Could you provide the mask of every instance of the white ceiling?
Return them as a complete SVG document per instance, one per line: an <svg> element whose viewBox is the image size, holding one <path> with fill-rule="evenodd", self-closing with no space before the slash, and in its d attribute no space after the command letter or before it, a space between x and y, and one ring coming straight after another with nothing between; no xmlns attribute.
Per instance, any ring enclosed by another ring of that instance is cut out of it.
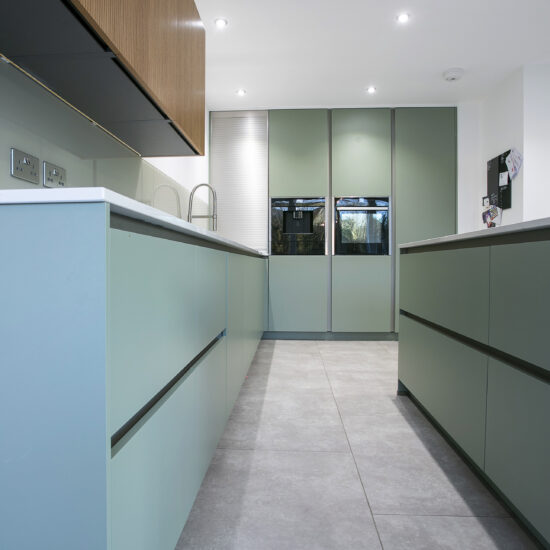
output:
<svg viewBox="0 0 550 550"><path fill-rule="evenodd" d="M460 101L481 97L513 71L528 63L550 62L550 0L208 0L195 0L206 29L206 99L209 110L260 109L271 108L456 104ZM460 81L451 84L443 80L442 72L451 67L463 67L466 72ZM404 11L411 14L410 22L405 26L397 24L395 16ZM226 30L218 30L213 23L216 17L224 17L230 22ZM375 85L378 91L374 96L366 95L365 87ZM239 87L247 90L246 96L238 97L235 92Z"/></svg>

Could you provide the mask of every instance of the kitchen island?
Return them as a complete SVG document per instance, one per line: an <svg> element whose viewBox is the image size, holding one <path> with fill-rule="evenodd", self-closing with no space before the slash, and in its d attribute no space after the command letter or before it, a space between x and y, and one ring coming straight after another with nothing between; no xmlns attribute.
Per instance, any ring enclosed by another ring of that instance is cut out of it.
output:
<svg viewBox="0 0 550 550"><path fill-rule="evenodd" d="M103 188L58 189L0 191L0 282L3 289L0 312L1 353L0 426L1 548L33 549L37 548L111 550L173 550L266 325L267 259L263 254Z"/></svg>
<svg viewBox="0 0 550 550"><path fill-rule="evenodd" d="M401 245L399 382L401 392L410 394L461 451L478 473L490 484L546 548L550 540L550 386L550 356L548 349L550 298L550 218Z"/></svg>

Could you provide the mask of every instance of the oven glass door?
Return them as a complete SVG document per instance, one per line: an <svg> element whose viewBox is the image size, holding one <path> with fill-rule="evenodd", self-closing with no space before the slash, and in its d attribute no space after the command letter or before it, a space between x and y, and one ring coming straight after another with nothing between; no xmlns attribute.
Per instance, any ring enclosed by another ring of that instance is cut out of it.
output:
<svg viewBox="0 0 550 550"><path fill-rule="evenodd" d="M335 254L342 255L389 255L389 199L347 198L335 199Z"/></svg>
<svg viewBox="0 0 550 550"><path fill-rule="evenodd" d="M325 200L322 196L318 198L272 198L271 203L271 255L326 255Z"/></svg>

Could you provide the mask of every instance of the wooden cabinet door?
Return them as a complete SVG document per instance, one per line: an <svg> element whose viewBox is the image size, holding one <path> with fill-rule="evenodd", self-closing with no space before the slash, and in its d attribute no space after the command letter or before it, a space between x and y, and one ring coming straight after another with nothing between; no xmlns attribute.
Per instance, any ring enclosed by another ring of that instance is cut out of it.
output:
<svg viewBox="0 0 550 550"><path fill-rule="evenodd" d="M169 118L190 144L200 154L204 154L205 112L205 31L193 0L83 0L74 0L73 4L105 42L136 80Z"/></svg>

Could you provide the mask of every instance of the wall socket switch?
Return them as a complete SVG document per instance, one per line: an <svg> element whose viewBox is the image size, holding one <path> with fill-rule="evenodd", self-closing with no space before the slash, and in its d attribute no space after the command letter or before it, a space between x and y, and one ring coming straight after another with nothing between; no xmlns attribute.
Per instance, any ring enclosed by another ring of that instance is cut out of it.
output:
<svg viewBox="0 0 550 550"><path fill-rule="evenodd" d="M54 188L65 187L67 182L66 177L66 170L63 168L48 162L44 160L43 165L43 186L45 187Z"/></svg>
<svg viewBox="0 0 550 550"><path fill-rule="evenodd" d="M39 184L40 179L39 174L39 160L38 158L11 147L10 156L10 174L14 177L35 184Z"/></svg>

